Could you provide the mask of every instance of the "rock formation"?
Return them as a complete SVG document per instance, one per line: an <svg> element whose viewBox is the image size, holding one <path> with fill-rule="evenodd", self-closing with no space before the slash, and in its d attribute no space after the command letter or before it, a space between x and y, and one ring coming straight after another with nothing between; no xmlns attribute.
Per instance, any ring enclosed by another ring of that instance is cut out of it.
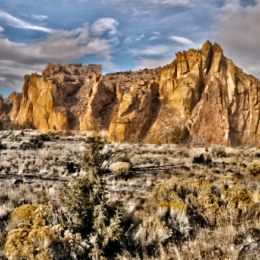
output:
<svg viewBox="0 0 260 260"><path fill-rule="evenodd" d="M51 64L44 70L42 75L33 74L25 77L22 94L12 94L6 103L0 100L0 115L8 115L10 122L23 126L31 126L41 130L64 130L97 131L106 130L111 141L125 142L123 141L137 142L141 141L154 143L177 142L175 143L188 142L195 145L206 145L211 143L236 146L241 145L260 145L260 81L244 72L234 65L232 61L224 56L222 48L217 44L213 44L207 41L200 50L192 50L177 53L176 58L172 63L164 67L156 69L147 69L134 72L121 72L102 75L100 66L96 65L83 66L79 65L67 65L63 66Z"/></svg>
<svg viewBox="0 0 260 260"><path fill-rule="evenodd" d="M6 105L4 98L1 95L0 97L0 131L3 127L4 129L4 123L7 119L8 120Z"/></svg>

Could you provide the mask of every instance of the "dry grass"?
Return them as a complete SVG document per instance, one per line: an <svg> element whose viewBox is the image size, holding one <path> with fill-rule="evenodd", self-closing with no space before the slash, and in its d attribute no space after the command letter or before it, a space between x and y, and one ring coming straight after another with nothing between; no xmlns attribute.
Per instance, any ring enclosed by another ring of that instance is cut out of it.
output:
<svg viewBox="0 0 260 260"><path fill-rule="evenodd" d="M64 136L49 134L42 134L36 131L2 131L0 135L1 144L5 148L0 150L1 155L0 168L0 249L5 248L6 255L10 258L17 259L29 256L33 259L71 259L88 258L113 259L246 259L245 255L260 255L260 242L259 205L260 201L259 180L259 163L260 153L258 149L228 148L216 146L204 148L189 148L172 145L112 144L96 143L92 146L91 139L86 135L70 135ZM120 174L131 173L127 178L116 178L109 170L110 164L127 161L131 168L119 170ZM63 200L59 198L61 188L66 182L68 189L62 193ZM115 155L111 161L109 155ZM91 142L86 146L85 141Z"/></svg>

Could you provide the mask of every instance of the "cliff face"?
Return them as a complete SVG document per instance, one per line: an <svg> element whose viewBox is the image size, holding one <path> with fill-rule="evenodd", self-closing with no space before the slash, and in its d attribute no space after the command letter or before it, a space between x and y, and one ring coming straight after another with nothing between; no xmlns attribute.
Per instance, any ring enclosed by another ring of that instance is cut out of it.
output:
<svg viewBox="0 0 260 260"><path fill-rule="evenodd" d="M30 125L42 130L93 130L98 131L107 129L110 141L130 141L135 142L140 141L156 143L173 142L189 142L195 145L205 145L211 143L229 145L260 145L260 81L253 77L246 74L234 65L232 61L225 57L220 46L206 41L201 50L191 50L177 54L175 61L165 67L153 70L146 69L141 71L108 74L102 76L100 66L90 65L86 67L79 65L49 65L41 75L34 74L26 76L21 96L15 95L9 98L9 108L8 113L10 121L19 125Z"/></svg>
<svg viewBox="0 0 260 260"><path fill-rule="evenodd" d="M0 97L0 130L4 127L4 123L7 119L8 121L7 110L4 98L1 95Z"/></svg>
<svg viewBox="0 0 260 260"><path fill-rule="evenodd" d="M217 43L213 45L209 42L206 42L200 51L191 50L177 54L177 59L170 65L162 69L159 75L160 95L162 102L162 108L157 119L151 130L151 140L162 138L162 142L167 141L171 136L174 126L188 127L189 133L189 141L194 144L201 144L214 143L228 145L241 145L246 144L250 145L259 144L260 138L259 121L260 105L259 100L260 90L260 82L253 77L245 74L242 70L236 67L233 62L225 57L221 48ZM166 135L160 135L163 131Z"/></svg>

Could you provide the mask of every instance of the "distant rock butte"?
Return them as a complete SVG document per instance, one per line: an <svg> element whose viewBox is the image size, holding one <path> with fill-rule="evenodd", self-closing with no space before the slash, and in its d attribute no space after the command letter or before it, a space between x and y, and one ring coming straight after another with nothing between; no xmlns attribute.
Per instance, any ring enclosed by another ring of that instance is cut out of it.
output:
<svg viewBox="0 0 260 260"><path fill-rule="evenodd" d="M176 58L172 63L164 67L156 69L148 69L132 72L121 72L102 75L100 66L96 65L83 66L79 65L59 65L49 64L41 75L33 74L25 77L22 94L13 93L6 101L0 99L0 120L9 121L13 124L23 126L31 126L41 130L78 130L83 131L94 130L99 131L107 129L110 141L125 142L144 142L149 143L188 142L194 145L220 144L234 146L241 145L260 146L260 81L244 72L234 65L232 61L224 56L222 49L218 44L207 41L200 50L190 50L177 53Z"/></svg>

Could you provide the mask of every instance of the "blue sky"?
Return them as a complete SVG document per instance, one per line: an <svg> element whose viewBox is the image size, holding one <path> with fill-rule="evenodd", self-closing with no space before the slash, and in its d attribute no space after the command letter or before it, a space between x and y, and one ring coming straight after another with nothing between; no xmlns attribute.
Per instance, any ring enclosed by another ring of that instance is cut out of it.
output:
<svg viewBox="0 0 260 260"><path fill-rule="evenodd" d="M57 63L81 63L86 64L93 63L102 64L104 73L113 71L132 70L148 67L157 67L168 63L173 60L177 51L193 48L199 48L207 39L221 43L227 56L231 57L240 66L250 73L260 78L260 53L259 49L260 31L260 0L108 0L0 0L0 93L6 96L14 90L21 90L23 75L41 71L50 62Z"/></svg>

